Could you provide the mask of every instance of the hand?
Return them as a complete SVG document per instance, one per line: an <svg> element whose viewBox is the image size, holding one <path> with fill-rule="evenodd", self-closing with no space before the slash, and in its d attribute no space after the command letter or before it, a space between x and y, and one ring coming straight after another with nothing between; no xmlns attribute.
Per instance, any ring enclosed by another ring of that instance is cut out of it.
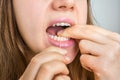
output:
<svg viewBox="0 0 120 80"><path fill-rule="evenodd" d="M72 38L79 40L78 42L81 53L80 61L83 67L86 69L90 71L93 71L95 75L95 79L98 80L120 80L120 36L119 34L108 31L96 26L90 25L82 25L84 26L78 25L74 25L76 26L70 27L64 30L59 32L58 35L61 36Z"/></svg>
<svg viewBox="0 0 120 80"><path fill-rule="evenodd" d="M53 47L49 47L51 48L48 48L38 54L34 57L32 59L27 68L23 74L20 78L19 80L53 80L54 77L54 80L70 80L69 76L67 76L69 73L68 68L67 70L66 64L69 63L68 59L65 58L67 57L63 56L67 53L66 50L64 50L59 48ZM59 75L60 74L62 75Z"/></svg>
<svg viewBox="0 0 120 80"><path fill-rule="evenodd" d="M63 75L58 75L60 76L56 76L54 80L71 80L69 76Z"/></svg>

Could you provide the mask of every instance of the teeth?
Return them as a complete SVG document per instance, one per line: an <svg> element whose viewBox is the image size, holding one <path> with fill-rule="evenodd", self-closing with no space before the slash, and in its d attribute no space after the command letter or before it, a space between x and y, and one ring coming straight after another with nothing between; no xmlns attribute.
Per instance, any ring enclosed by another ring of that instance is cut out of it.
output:
<svg viewBox="0 0 120 80"><path fill-rule="evenodd" d="M50 35L49 33L49 37L57 41L67 41L71 38L59 37L56 35Z"/></svg>
<svg viewBox="0 0 120 80"><path fill-rule="evenodd" d="M72 26L68 23L60 22L62 23L59 23L53 24L53 27L60 26Z"/></svg>

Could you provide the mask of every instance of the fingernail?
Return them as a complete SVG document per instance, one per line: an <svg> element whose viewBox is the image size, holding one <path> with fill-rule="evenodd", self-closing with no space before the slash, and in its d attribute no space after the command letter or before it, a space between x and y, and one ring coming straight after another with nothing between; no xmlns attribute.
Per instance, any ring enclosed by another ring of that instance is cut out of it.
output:
<svg viewBox="0 0 120 80"><path fill-rule="evenodd" d="M67 54L67 50L63 50L63 49L59 52L63 55Z"/></svg>
<svg viewBox="0 0 120 80"><path fill-rule="evenodd" d="M69 62L71 60L70 57L66 56L65 55L65 59Z"/></svg>
<svg viewBox="0 0 120 80"><path fill-rule="evenodd" d="M56 35L61 36L64 31L62 30L61 30L56 33L58 34Z"/></svg>

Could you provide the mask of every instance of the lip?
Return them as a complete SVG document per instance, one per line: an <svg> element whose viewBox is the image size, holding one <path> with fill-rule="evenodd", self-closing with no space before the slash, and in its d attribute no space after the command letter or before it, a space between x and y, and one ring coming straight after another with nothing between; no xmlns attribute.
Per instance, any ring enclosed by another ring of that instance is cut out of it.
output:
<svg viewBox="0 0 120 80"><path fill-rule="evenodd" d="M57 47L66 48L70 47L75 45L75 40L74 39L70 39L66 41L58 41L53 39L48 36L48 39L50 43L51 44Z"/></svg>
<svg viewBox="0 0 120 80"><path fill-rule="evenodd" d="M63 48L67 48L75 45L75 40L74 39L70 39L66 41L57 41L53 39L48 36L48 40L50 43L52 45ZM59 18L57 19L56 19L50 22L49 26L48 27L52 26L54 24L64 22L64 23L68 23L72 26L76 24L75 23L72 19L66 18Z"/></svg>

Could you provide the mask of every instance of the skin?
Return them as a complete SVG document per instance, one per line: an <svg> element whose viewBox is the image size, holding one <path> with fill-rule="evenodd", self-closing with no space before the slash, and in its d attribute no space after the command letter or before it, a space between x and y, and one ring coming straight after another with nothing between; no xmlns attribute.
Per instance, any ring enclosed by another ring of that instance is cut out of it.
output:
<svg viewBox="0 0 120 80"><path fill-rule="evenodd" d="M66 80L69 80L69 78L67 75L69 72L66 66L68 64L72 62L76 56L76 55L78 51L78 45L68 48L63 51L60 49L59 51L59 48L55 47L51 44L49 42L47 36L48 38L48 33L47 35L46 30L50 22L58 18L65 17L65 18L69 18L75 22L75 24L86 24L87 16L87 0L35 0L37 1L29 0L13 0L14 11L15 13L16 19L20 33L27 44L35 53L34 55L28 54L26 54L27 56L26 60L30 61L28 66L24 73L21 77L20 79L23 80L34 80L32 79L41 80L50 80L54 78L56 80L58 80L62 78ZM67 53L68 54L71 53L71 57L66 56ZM58 70L58 68L60 69L62 70ZM54 66L54 68L51 67ZM46 77L43 76L46 75ZM58 64L57 66L55 65ZM64 54L65 52L66 54ZM59 76L56 76L57 75Z"/></svg>
<svg viewBox="0 0 120 80"><path fill-rule="evenodd" d="M68 64L72 62L76 55L78 49L80 50L82 54L80 58L80 62L85 69L89 70L94 72L96 80L118 80L120 79L119 75L120 73L119 68L120 70L120 66L119 64L120 60L119 55L120 57L120 35L100 28L96 26L90 25L85 25L87 20L87 0L33 0L13 0L13 4L16 18L18 26L18 28L24 40L27 44L35 53L34 55L26 54L27 56L26 60L30 61L28 66L23 74L20 78L20 80L70 80L70 77L68 76L69 72L66 66ZM64 30L58 33L59 37L60 36L68 37L76 39L79 41L75 44L80 46L76 50L75 48L78 46L75 46L71 49L63 49L56 47L49 43L47 36L46 30L50 21L60 17L68 17L73 20L74 20L76 25L75 25ZM71 54L76 54L71 57L73 58L64 55L69 54L69 50L71 50Z"/></svg>
<svg viewBox="0 0 120 80"><path fill-rule="evenodd" d="M120 75L120 64L119 66L120 60L120 35L117 33L112 32L108 31L96 26L90 25L77 25L73 27L72 27L58 33L61 36L69 37L77 39L79 39L78 44L79 44L79 48L82 54L80 58L80 61L83 67L90 71L94 72L96 80L119 80L120 78L119 73Z"/></svg>

